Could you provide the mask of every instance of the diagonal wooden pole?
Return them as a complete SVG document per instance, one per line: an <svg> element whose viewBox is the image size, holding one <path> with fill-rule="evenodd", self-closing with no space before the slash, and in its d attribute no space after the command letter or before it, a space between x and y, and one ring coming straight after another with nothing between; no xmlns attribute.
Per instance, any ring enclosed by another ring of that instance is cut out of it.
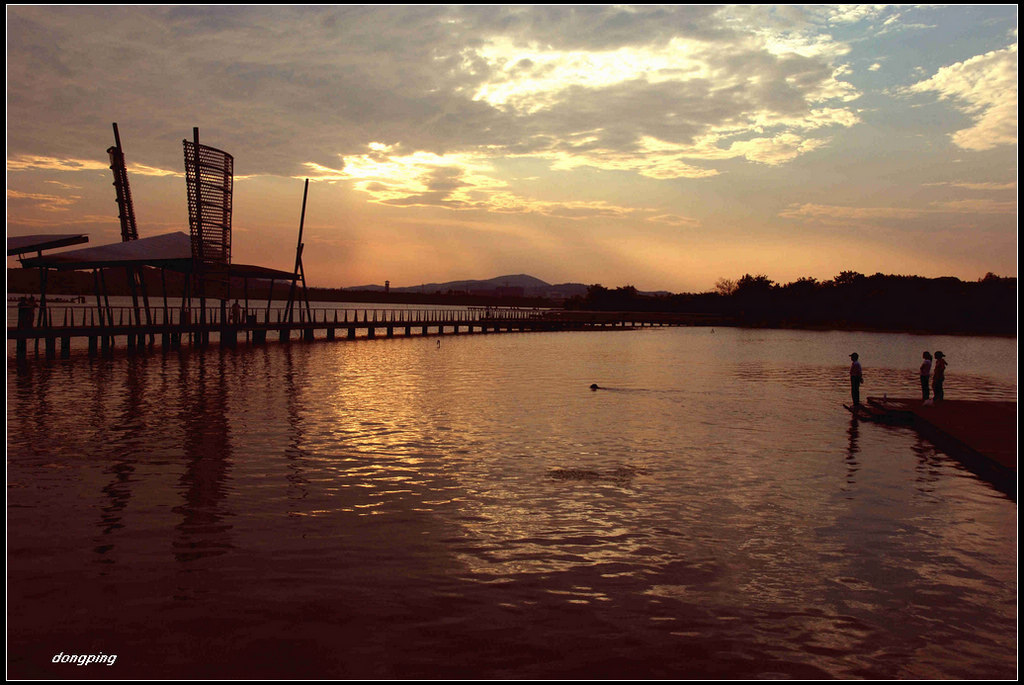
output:
<svg viewBox="0 0 1024 685"><path fill-rule="evenodd" d="M307 317L311 314L310 307L302 263L302 254L304 246L302 240L304 228L304 219L307 201L309 180L308 177L305 181L296 252L296 257L294 266L292 284L289 293L289 297L286 310L288 323L293 322L293 309L295 301L295 294L297 283L301 278L306 303Z"/></svg>

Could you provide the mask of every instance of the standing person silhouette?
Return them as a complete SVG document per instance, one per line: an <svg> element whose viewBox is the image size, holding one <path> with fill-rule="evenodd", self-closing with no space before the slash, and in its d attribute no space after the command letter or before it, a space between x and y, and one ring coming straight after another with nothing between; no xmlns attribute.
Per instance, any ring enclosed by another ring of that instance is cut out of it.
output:
<svg viewBox="0 0 1024 685"><path fill-rule="evenodd" d="M860 406L860 387L863 382L863 374L858 353L851 353L850 357L852 361L850 369L851 390L853 405Z"/></svg>
<svg viewBox="0 0 1024 685"><path fill-rule="evenodd" d="M34 309L34 305L30 303L27 297L23 295L18 302L18 328L31 328L33 324Z"/></svg>
<svg viewBox="0 0 1024 685"><path fill-rule="evenodd" d="M934 355L936 361L933 376L933 383L934 401L940 401L944 399L944 391L943 387L944 381L944 372L948 364L945 360L945 356L941 351L937 351Z"/></svg>
<svg viewBox="0 0 1024 685"><path fill-rule="evenodd" d="M932 363L932 356L930 352L926 351L923 354L923 361L920 368L920 379L922 395L922 400L926 401L930 398L929 389L929 379Z"/></svg>

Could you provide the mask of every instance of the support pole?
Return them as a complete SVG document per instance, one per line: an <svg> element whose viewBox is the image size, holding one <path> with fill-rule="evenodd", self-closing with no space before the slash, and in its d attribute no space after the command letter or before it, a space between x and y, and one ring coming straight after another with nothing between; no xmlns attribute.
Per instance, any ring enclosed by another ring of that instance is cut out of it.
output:
<svg viewBox="0 0 1024 685"><path fill-rule="evenodd" d="M310 304L307 289L302 262L302 254L304 247L302 240L304 228L304 219L307 201L309 180L305 180L296 252L295 264L288 302L286 308L286 316L289 323L293 322L293 311L297 282L301 279L306 308L307 316L311 318Z"/></svg>

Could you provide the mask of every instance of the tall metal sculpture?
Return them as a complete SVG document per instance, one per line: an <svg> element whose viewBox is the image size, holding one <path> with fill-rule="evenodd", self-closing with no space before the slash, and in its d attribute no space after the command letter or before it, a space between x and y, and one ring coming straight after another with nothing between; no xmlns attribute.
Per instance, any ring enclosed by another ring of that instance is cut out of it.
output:
<svg viewBox="0 0 1024 685"><path fill-rule="evenodd" d="M301 279L302 289L302 294L305 300L306 313L308 320L312 320L311 310L302 261L302 254L304 250L303 236L304 222L309 183L308 178L305 181L296 252L295 265L293 271L294 275L289 293L289 297L286 307L287 322L292 322L297 292L297 283Z"/></svg>
<svg viewBox="0 0 1024 685"><path fill-rule="evenodd" d="M231 261L231 234L233 175L233 157L224 151L200 144L198 128L193 128L194 141L183 140L188 198L188 205L193 258L202 268L217 264L228 265Z"/></svg>
<svg viewBox="0 0 1024 685"><path fill-rule="evenodd" d="M231 262L231 235L233 176L233 157L225 151L199 144L199 127L193 127L193 141L183 140L191 242L194 273L198 280L198 293L200 300L199 324L205 324L207 320L206 301L208 285L217 285L220 291L222 319L225 315L226 299L230 297L230 277L228 267Z"/></svg>
<svg viewBox="0 0 1024 685"><path fill-rule="evenodd" d="M113 173L120 221L122 241L138 240L138 234L133 205L123 150L121 144L117 123L115 122L113 126L115 145L107 149L111 163L110 167Z"/></svg>
<svg viewBox="0 0 1024 685"><path fill-rule="evenodd" d="M125 159L116 121L113 125L115 145L107 149L110 159L118 208L122 242L137 240L139 236L135 216ZM151 320L148 297L146 289L144 273L141 267L132 267L127 269L128 280L130 285L136 322L141 324L141 316L137 293L142 292L147 325Z"/></svg>

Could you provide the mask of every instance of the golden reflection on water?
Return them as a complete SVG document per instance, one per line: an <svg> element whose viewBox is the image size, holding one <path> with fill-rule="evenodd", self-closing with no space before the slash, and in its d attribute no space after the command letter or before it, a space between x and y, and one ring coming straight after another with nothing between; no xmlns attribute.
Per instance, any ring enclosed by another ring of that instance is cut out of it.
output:
<svg viewBox="0 0 1024 685"><path fill-rule="evenodd" d="M79 573L85 556L100 560L102 570L80 578L83 588L123 589L142 607L173 605L190 621L203 621L213 606L232 621L242 644L253 638L249 613L271 600L277 620L298 624L335 602L377 628L345 634L364 649L377 650L363 635L397 630L428 653L447 653L424 636L440 629L449 647L474 639L451 626L502 627L500 643L533 655L534 639L602 643L640 634L629 663L642 674L658 660L689 672L669 655L739 650L753 655L731 675L785 674L842 677L897 677L935 667L946 674L1003 673L1014 661L1015 549L1015 504L909 431L859 423L843 410L845 367L798 333L679 331L448 337L440 348L431 337L155 355L99 361L77 359L9 377L9 520L14 579L32 588L35 609L60 605L64 574ZM958 377L975 394L1015 392L1014 382L978 372ZM11 614L22 635L41 637L47 628L17 596ZM937 663L927 646L934 640L964 645L965 664ZM525 607L552 636L526 637L533 628L509 618ZM876 388L903 384L903 369L874 370ZM507 674L468 648L457 654L487 674ZM141 621L141 613L111 618L113 626ZM234 598L247 610L223 606L215 597Z"/></svg>

